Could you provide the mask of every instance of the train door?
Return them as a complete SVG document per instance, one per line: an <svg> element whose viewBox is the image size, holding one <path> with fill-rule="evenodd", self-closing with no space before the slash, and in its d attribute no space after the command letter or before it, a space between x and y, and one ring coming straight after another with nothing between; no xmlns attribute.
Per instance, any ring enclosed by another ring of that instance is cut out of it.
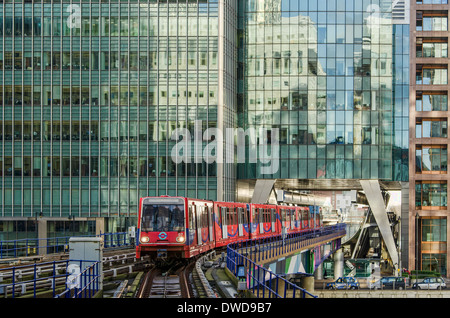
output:
<svg viewBox="0 0 450 318"><path fill-rule="evenodd" d="M323 226L323 212L322 207L319 207L318 210L319 222L318 226L321 227Z"/></svg>
<svg viewBox="0 0 450 318"><path fill-rule="evenodd" d="M291 221L291 226L290 226L292 231L295 231L297 227L297 222L296 218L297 212L297 208L293 208L291 211L291 218L290 223Z"/></svg>
<svg viewBox="0 0 450 318"><path fill-rule="evenodd" d="M199 230L201 233L201 237L200 235L201 241L198 243L203 243L207 244L208 242L212 240L211 234L210 233L211 229L210 228L210 224L209 211L207 205L203 205L199 207L200 213L200 221Z"/></svg>
<svg viewBox="0 0 450 318"><path fill-rule="evenodd" d="M200 205L199 207L195 206L194 206L196 217L196 224L197 240L197 244L200 245L202 244L202 215L203 209Z"/></svg>
<svg viewBox="0 0 450 318"><path fill-rule="evenodd" d="M250 231L251 235L255 235L257 234L258 218L258 212L257 214L258 209L252 205L251 208L251 214L250 227Z"/></svg>
<svg viewBox="0 0 450 318"><path fill-rule="evenodd" d="M196 240L195 231L195 227L196 229L195 222L195 205L189 204L188 209L189 230L189 234L188 241L189 245L195 244L195 238Z"/></svg>
<svg viewBox="0 0 450 318"><path fill-rule="evenodd" d="M210 206L206 206L207 215L208 219L209 231L209 240L210 242L214 241L213 221L212 218L212 208Z"/></svg>
<svg viewBox="0 0 450 318"><path fill-rule="evenodd" d="M286 217L286 209L282 208L280 208L281 227L280 232L280 234L285 227L287 230Z"/></svg>
<svg viewBox="0 0 450 318"><path fill-rule="evenodd" d="M289 228L291 231L294 230L294 225L293 214L295 210L293 209L289 209L288 212L288 217L287 217L289 224Z"/></svg>
<svg viewBox="0 0 450 318"><path fill-rule="evenodd" d="M238 220L238 236L243 236L244 232L244 209L240 207L237 208Z"/></svg>
<svg viewBox="0 0 450 318"><path fill-rule="evenodd" d="M272 208L271 211L271 220L272 228L272 232L275 232L276 230L276 209Z"/></svg>
<svg viewBox="0 0 450 318"><path fill-rule="evenodd" d="M316 206L314 206L314 218L315 220L314 225L316 229L319 225L319 223L320 219L319 221L318 207Z"/></svg>
<svg viewBox="0 0 450 318"><path fill-rule="evenodd" d="M309 227L309 211L307 207L303 207L302 216L302 223L303 221L302 229L308 229Z"/></svg>
<svg viewBox="0 0 450 318"><path fill-rule="evenodd" d="M300 209L297 207L295 210L295 226L296 230L300 230L301 226L300 225Z"/></svg>
<svg viewBox="0 0 450 318"><path fill-rule="evenodd" d="M259 220L258 219L259 223L259 228L260 234L263 234L264 232L264 210L262 208L258 208Z"/></svg>
<svg viewBox="0 0 450 318"><path fill-rule="evenodd" d="M220 207L220 214L222 226L222 237L223 239L227 239L228 237L228 232L227 215L227 207Z"/></svg>

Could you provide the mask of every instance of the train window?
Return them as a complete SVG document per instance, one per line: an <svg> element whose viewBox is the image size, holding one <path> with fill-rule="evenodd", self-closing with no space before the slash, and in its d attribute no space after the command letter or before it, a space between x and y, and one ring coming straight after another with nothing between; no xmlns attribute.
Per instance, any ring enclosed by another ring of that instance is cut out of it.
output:
<svg viewBox="0 0 450 318"><path fill-rule="evenodd" d="M158 232L165 231L182 231L184 227L184 205L178 205L162 204L160 205L144 205L142 211L142 220L141 227L143 232L149 232L154 231Z"/></svg>
<svg viewBox="0 0 450 318"><path fill-rule="evenodd" d="M241 208L243 220L243 224L248 224L249 220L248 219L247 209L245 208Z"/></svg>
<svg viewBox="0 0 450 318"><path fill-rule="evenodd" d="M273 224L276 220L275 213L275 209L271 209L271 221ZM271 225L273 225L272 228L272 232L276 232L274 231L276 230L274 224Z"/></svg>
<svg viewBox="0 0 450 318"><path fill-rule="evenodd" d="M257 218L257 214L258 216L257 210L256 208L252 208L252 216L251 221L254 223L256 223L258 219Z"/></svg>
<svg viewBox="0 0 450 318"><path fill-rule="evenodd" d="M193 206L192 208L195 212L195 219L196 225L195 223L195 228L197 235L197 243L200 244L202 243L201 231L202 223L201 225L202 218L201 220L202 209L201 207Z"/></svg>
<svg viewBox="0 0 450 318"><path fill-rule="evenodd" d="M227 211L226 207L220 207L220 211L221 217L222 225L225 226L227 225Z"/></svg>
<svg viewBox="0 0 450 318"><path fill-rule="evenodd" d="M202 217L201 215L202 221L201 227L203 228L207 228L208 226L208 219L207 210L206 206L203 206L201 210L202 212Z"/></svg>
<svg viewBox="0 0 450 318"><path fill-rule="evenodd" d="M303 209L302 218L304 222L305 222L309 220L309 214L307 208L305 208Z"/></svg>
<svg viewBox="0 0 450 318"><path fill-rule="evenodd" d="M242 208L238 207L237 209L238 219L238 224L242 224L243 222Z"/></svg>
<svg viewBox="0 0 450 318"><path fill-rule="evenodd" d="M205 206L198 206L196 210L197 210L197 221L198 219L197 226L197 239L199 244L203 243L202 242L202 229L207 227L206 210Z"/></svg>
<svg viewBox="0 0 450 318"><path fill-rule="evenodd" d="M235 209L233 207L229 207L228 210L229 223L230 225L234 225L236 224Z"/></svg>
<svg viewBox="0 0 450 318"><path fill-rule="evenodd" d="M193 232L194 234L195 226L195 206L190 205L189 208L189 228L192 234Z"/></svg>

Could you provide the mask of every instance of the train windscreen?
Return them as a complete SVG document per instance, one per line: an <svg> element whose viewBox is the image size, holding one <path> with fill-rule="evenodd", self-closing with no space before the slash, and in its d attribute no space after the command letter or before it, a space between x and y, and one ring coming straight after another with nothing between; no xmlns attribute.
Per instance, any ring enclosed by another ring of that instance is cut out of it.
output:
<svg viewBox="0 0 450 318"><path fill-rule="evenodd" d="M159 232L182 231L184 230L184 204L144 204L142 208L142 212L141 231L146 232Z"/></svg>

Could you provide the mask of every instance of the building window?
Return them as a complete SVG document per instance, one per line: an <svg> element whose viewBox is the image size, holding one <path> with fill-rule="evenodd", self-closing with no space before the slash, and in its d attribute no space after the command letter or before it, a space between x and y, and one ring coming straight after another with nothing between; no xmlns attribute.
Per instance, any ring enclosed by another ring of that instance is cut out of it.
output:
<svg viewBox="0 0 450 318"><path fill-rule="evenodd" d="M445 14L440 12L436 12L418 11L416 14L416 31L448 31L448 18Z"/></svg>
<svg viewBox="0 0 450 318"><path fill-rule="evenodd" d="M448 150L446 145L435 145L431 146L416 146L416 172L424 174L447 174L447 152Z"/></svg>
<svg viewBox="0 0 450 318"><path fill-rule="evenodd" d="M448 73L447 66L439 65L417 65L416 74L416 85L447 85L448 81Z"/></svg>
<svg viewBox="0 0 450 318"><path fill-rule="evenodd" d="M420 91L416 93L416 111L448 111L448 97L446 93L442 92L420 92Z"/></svg>
<svg viewBox="0 0 450 318"><path fill-rule="evenodd" d="M420 118L416 122L416 138L434 138L432 137L441 138L447 138L447 126L448 124L446 119L434 118L430 119L430 118L426 119Z"/></svg>
<svg viewBox="0 0 450 318"><path fill-rule="evenodd" d="M446 209L447 205L447 183L444 181L417 181L415 187L415 205L417 210L432 210L436 209L438 210L442 209Z"/></svg>
<svg viewBox="0 0 450 318"><path fill-rule="evenodd" d="M448 58L448 44L446 39L430 39L418 38L416 43L416 58Z"/></svg>

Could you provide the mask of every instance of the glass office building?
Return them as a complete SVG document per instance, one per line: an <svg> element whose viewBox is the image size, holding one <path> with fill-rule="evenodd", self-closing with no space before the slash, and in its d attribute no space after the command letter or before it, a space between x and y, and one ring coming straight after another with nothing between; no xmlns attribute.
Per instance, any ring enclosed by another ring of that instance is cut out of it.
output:
<svg viewBox="0 0 450 318"><path fill-rule="evenodd" d="M244 163L239 166L239 179L378 179L386 181L408 181L408 84L409 24L396 24L392 16L392 1L369 1L340 0L278 1L246 1L240 12L242 39L240 48L243 88L239 93L239 124L245 127L267 127L279 129L279 147L280 168L273 174L260 174L260 168L264 163Z"/></svg>
<svg viewBox="0 0 450 318"><path fill-rule="evenodd" d="M177 140L170 137L176 128L187 128L193 135L195 120L201 121L202 129L233 124L234 59L233 50L235 34L235 9L232 3L220 3L216 0L174 1L98 1L44 1L1 1L0 7L0 215L4 220L42 217L78 220L93 218L109 218L104 230L115 231L136 223L139 197L153 195L176 195L212 199L229 198L234 191L233 180L221 166L203 161L177 163L171 160L171 151Z"/></svg>

